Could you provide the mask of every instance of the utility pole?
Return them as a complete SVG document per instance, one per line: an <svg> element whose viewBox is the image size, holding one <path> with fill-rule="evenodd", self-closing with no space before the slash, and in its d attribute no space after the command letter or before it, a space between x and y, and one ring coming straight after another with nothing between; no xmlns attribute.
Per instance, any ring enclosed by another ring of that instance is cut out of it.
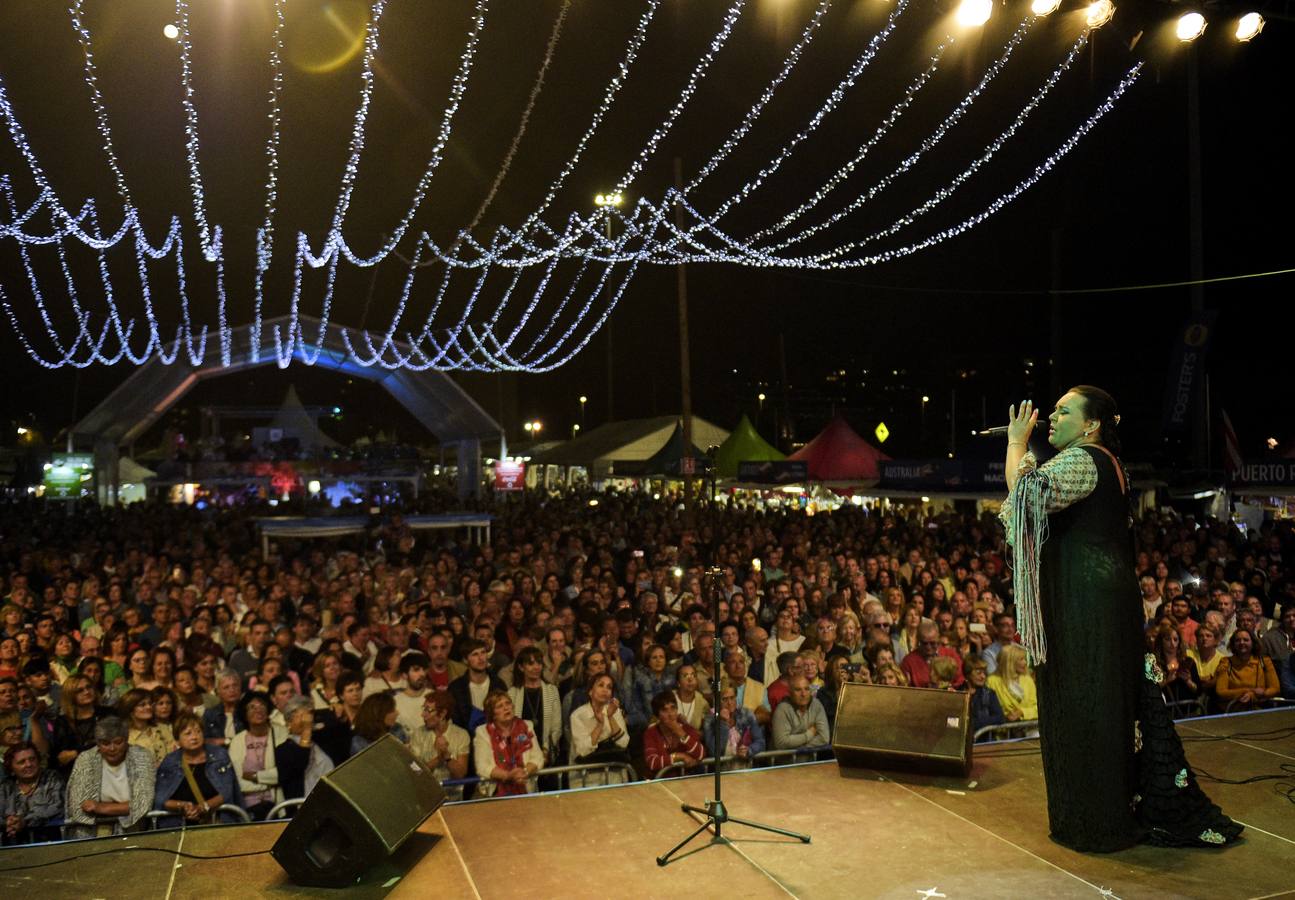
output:
<svg viewBox="0 0 1295 900"><path fill-rule="evenodd" d="M677 266L677 287L679 318L682 429L685 459L683 467L685 516L691 516L693 504L693 467L696 463L691 456L693 444L692 431L692 410L686 264L681 261ZM680 157L674 157L675 187L679 194L675 203L675 220L677 228L683 231L683 212L680 200L683 191L682 166Z"/></svg>
<svg viewBox="0 0 1295 900"><path fill-rule="evenodd" d="M1193 282L1189 289L1192 315L1196 316L1204 311L1203 228L1201 138L1199 67L1198 46L1194 41L1187 49L1188 53L1188 145L1190 278ZM1192 462L1197 469L1208 465L1209 447L1209 407L1205 394L1208 374L1203 372L1198 375L1193 402L1192 429Z"/></svg>

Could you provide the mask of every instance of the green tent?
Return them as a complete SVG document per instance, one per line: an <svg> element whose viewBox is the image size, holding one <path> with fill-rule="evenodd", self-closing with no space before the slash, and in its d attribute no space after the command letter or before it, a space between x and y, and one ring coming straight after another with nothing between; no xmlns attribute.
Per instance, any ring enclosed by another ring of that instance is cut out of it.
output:
<svg viewBox="0 0 1295 900"><path fill-rule="evenodd" d="M747 416L743 414L740 420L726 441L719 447L714 460L717 477L732 478L737 476L739 463L749 461L775 461L785 459L785 455L764 440L754 428Z"/></svg>

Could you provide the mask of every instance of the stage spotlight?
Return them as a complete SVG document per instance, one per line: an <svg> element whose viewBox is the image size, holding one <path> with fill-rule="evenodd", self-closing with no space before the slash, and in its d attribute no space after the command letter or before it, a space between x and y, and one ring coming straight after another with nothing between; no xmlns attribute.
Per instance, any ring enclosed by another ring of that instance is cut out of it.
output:
<svg viewBox="0 0 1295 900"><path fill-rule="evenodd" d="M1091 28L1098 28L1108 23L1113 17L1116 9L1112 0L1095 0L1086 8L1086 17L1087 25Z"/></svg>
<svg viewBox="0 0 1295 900"><path fill-rule="evenodd" d="M1254 38L1263 30L1266 21L1258 12L1249 12L1240 17L1236 28L1235 36L1238 41L1247 42Z"/></svg>
<svg viewBox="0 0 1295 900"><path fill-rule="evenodd" d="M1184 43L1193 41L1200 37L1206 27L1206 20L1200 12L1190 11L1179 17L1176 24L1176 36L1179 41Z"/></svg>
<svg viewBox="0 0 1295 900"><path fill-rule="evenodd" d="M1057 10L1060 5L1060 0L1033 0L1031 6L1031 10L1033 14L1040 17L1049 15Z"/></svg>
<svg viewBox="0 0 1295 900"><path fill-rule="evenodd" d="M955 16L957 23L965 27L978 27L984 25L991 16L993 7L992 0L961 0L957 8Z"/></svg>

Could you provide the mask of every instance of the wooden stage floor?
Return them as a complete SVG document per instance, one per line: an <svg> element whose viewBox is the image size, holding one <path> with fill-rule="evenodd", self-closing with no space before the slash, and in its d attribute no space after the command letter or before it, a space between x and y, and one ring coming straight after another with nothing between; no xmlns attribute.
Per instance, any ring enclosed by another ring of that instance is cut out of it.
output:
<svg viewBox="0 0 1295 900"><path fill-rule="evenodd" d="M1247 827L1242 842L1224 850L1170 850L1144 846L1108 856L1076 854L1048 840L1037 742L1021 741L980 748L971 778L923 777L866 770L843 778L834 761L725 775L724 794L730 814L810 833L811 845L729 824L724 831L733 844L710 847L701 837L665 869L654 861L697 826L679 804L702 804L713 788L710 776L445 806L402 849L344 892L347 897L438 898L778 898L1177 898L1295 898L1295 805L1269 780L1239 786L1203 781L1212 798ZM268 854L221 860L193 860L162 852L92 853L127 846L178 849L203 856L267 850L284 826L278 823L174 832L0 852L0 896L7 898L177 898L343 896L343 892L295 887ZM1192 765L1222 779L1280 773L1281 764L1295 763L1295 709L1179 723ZM55 865L4 873L8 868L57 861Z"/></svg>

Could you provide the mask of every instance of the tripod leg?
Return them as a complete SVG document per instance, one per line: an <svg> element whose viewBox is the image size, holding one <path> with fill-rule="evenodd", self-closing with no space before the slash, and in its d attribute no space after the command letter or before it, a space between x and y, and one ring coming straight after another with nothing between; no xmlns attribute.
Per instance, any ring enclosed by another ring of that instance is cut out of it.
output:
<svg viewBox="0 0 1295 900"><path fill-rule="evenodd" d="M753 828L789 837L793 837L798 839L804 843L810 843L811 839L809 835L788 830L735 817L730 816L727 821Z"/></svg>
<svg viewBox="0 0 1295 900"><path fill-rule="evenodd" d="M685 846L708 829L711 824L709 819L687 837L665 854L656 858L657 866L665 866L673 856Z"/></svg>

